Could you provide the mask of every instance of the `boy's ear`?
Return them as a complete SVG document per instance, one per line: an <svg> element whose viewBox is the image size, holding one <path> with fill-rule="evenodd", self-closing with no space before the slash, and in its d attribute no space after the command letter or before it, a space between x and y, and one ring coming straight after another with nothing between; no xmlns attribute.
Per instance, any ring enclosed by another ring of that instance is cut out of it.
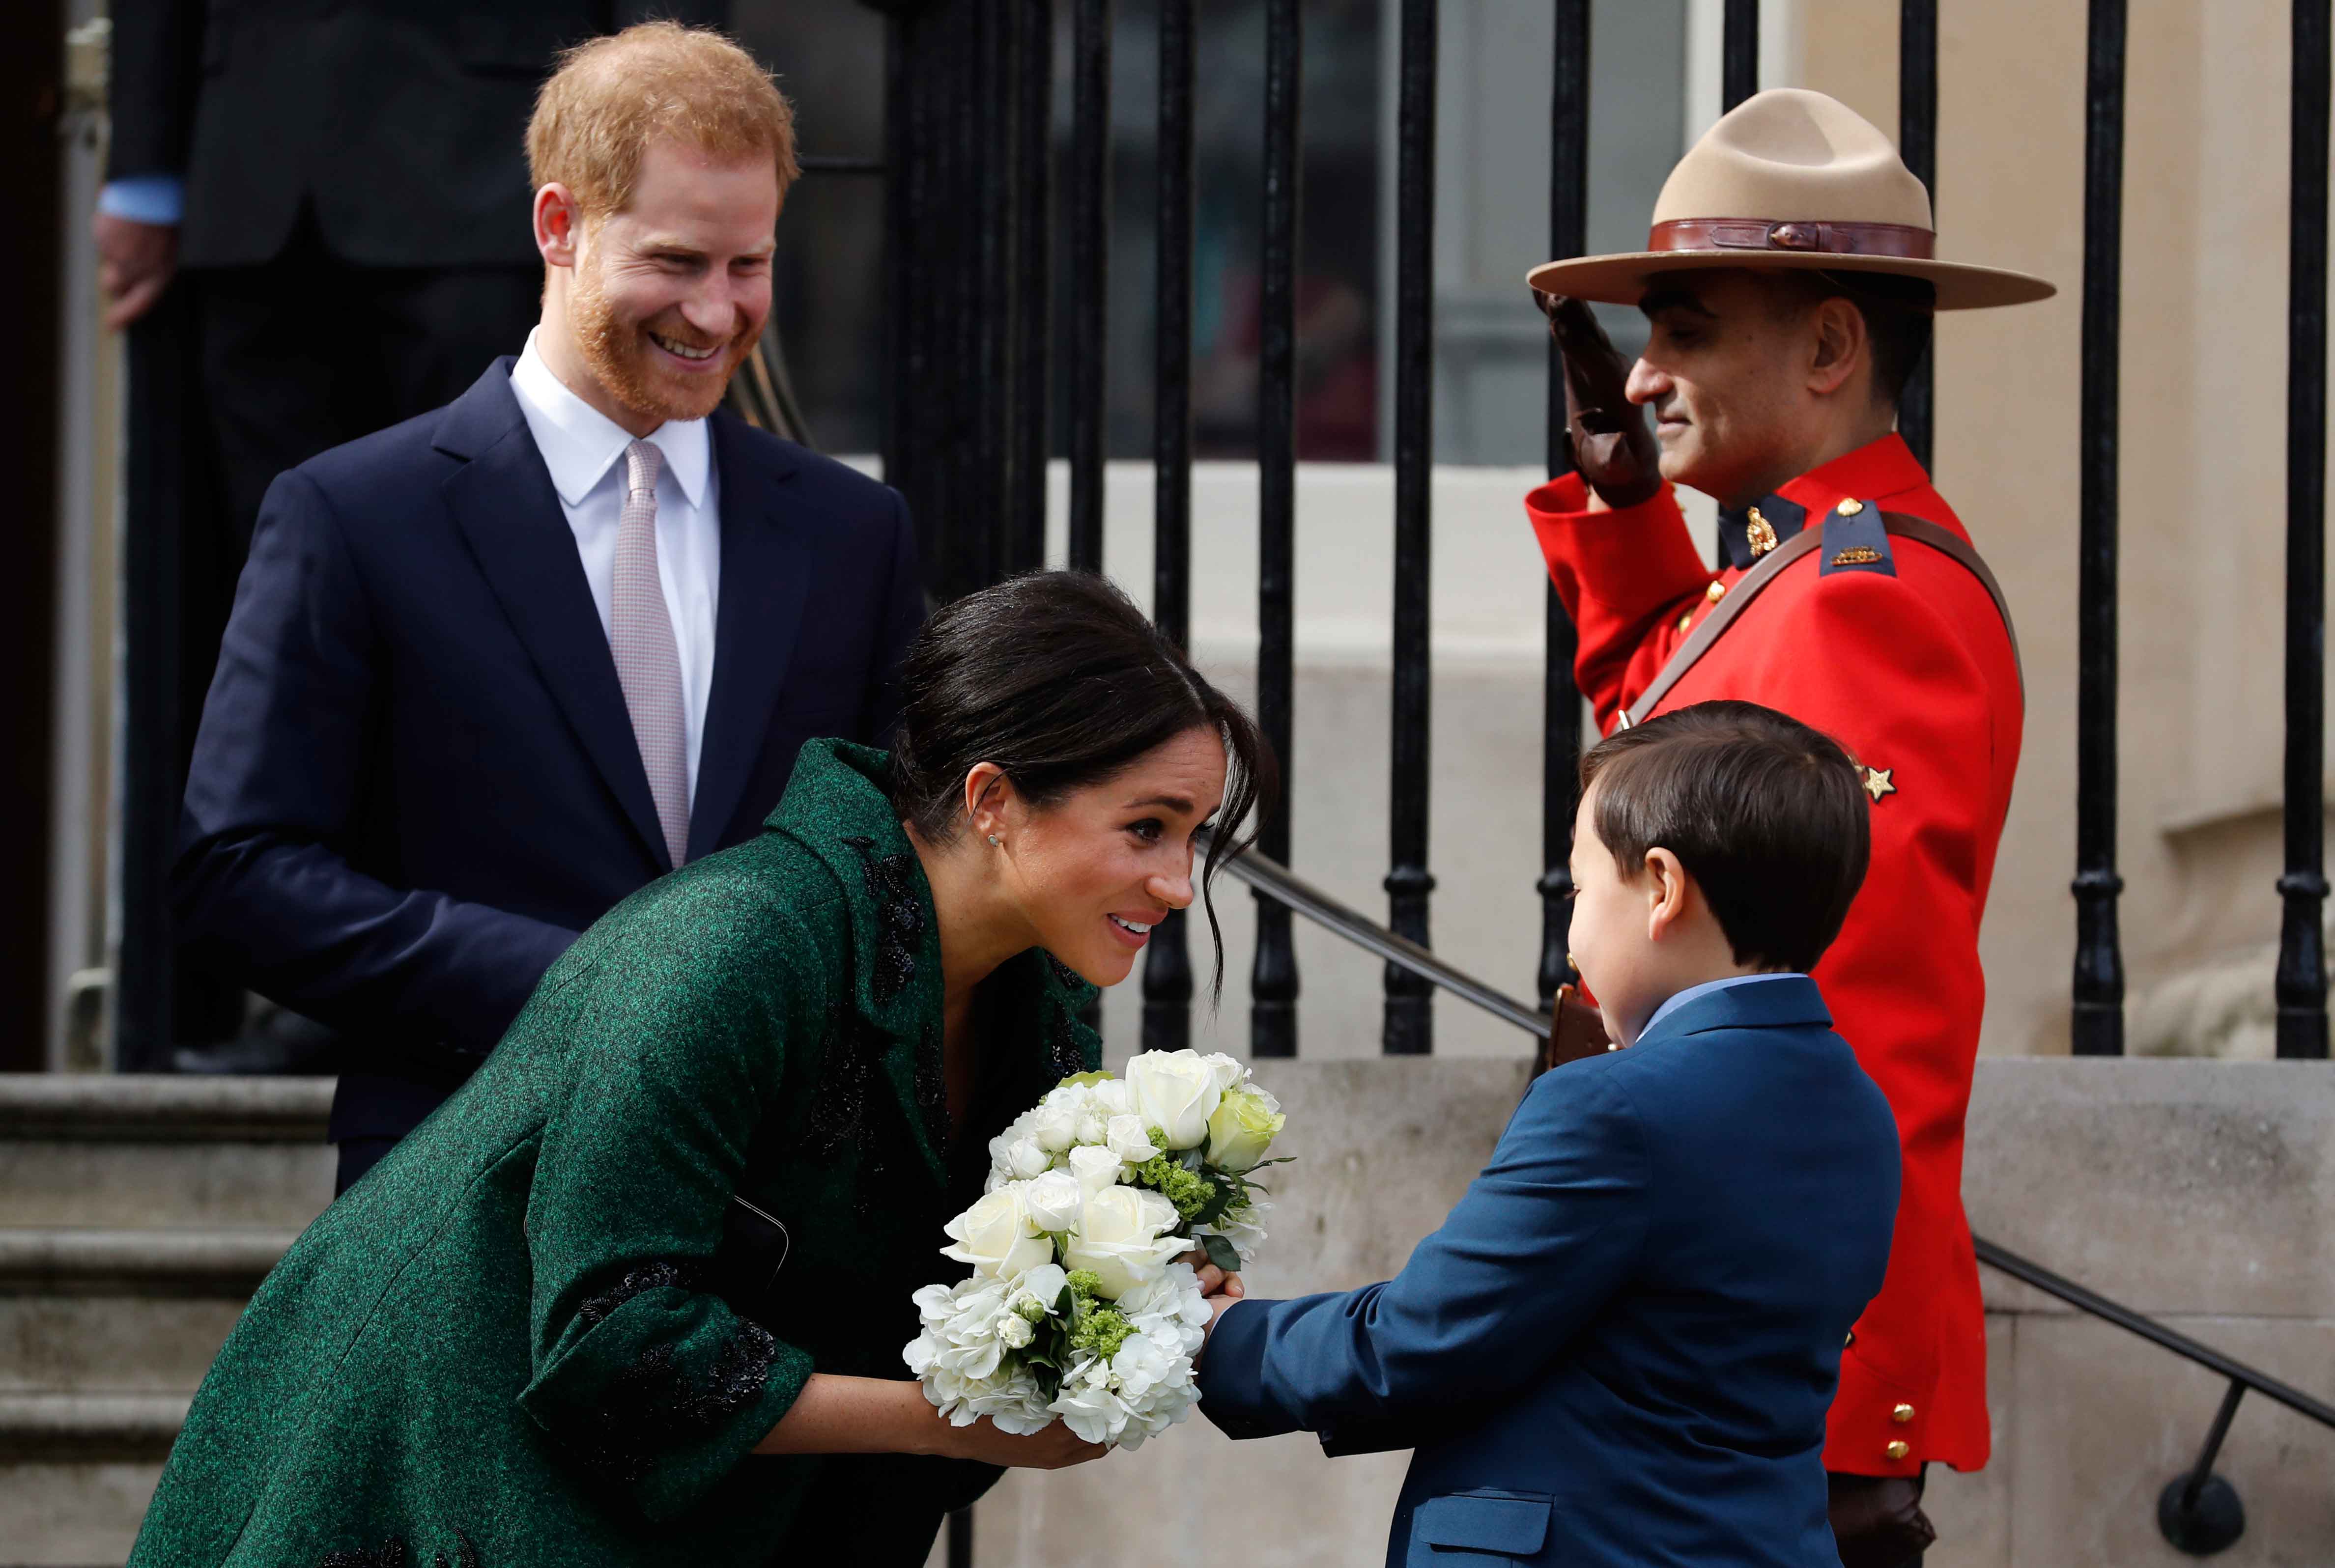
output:
<svg viewBox="0 0 2335 1568"><path fill-rule="evenodd" d="M1643 866L1647 886L1649 939L1658 941L1671 931L1687 912L1687 876L1681 863L1672 851L1657 847L1646 852Z"/></svg>

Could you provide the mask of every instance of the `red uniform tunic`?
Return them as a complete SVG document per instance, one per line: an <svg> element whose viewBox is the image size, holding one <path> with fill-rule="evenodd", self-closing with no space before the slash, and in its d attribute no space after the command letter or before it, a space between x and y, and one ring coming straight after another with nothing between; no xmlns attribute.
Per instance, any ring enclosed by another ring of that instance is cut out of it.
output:
<svg viewBox="0 0 2335 1568"><path fill-rule="evenodd" d="M1984 999L1977 937L2020 746L2023 702L2013 648L1989 593L1965 567L1919 542L1892 540L1896 575L1855 570L1820 576L1816 553L1787 568L1656 706L1661 711L1722 697L1770 705L1834 736L1873 774L1871 869L1839 936L1814 972L1843 1034L1894 1107L1903 1147L1902 1194L1886 1279L1846 1350L1824 1457L1827 1469L1866 1475L1913 1475L1926 1459L1974 1470L1988 1458L1984 1331L1975 1259L1960 1195L1964 1124ZM1576 677L1604 731L1646 686L1739 570L1715 574L1697 552L1669 488L1633 508L1589 512L1581 479L1571 475L1531 492L1526 505L1555 586L1580 632ZM1968 537L1902 440L1893 434L1788 482L1778 494L1806 508L1811 528L1842 498L1876 501Z"/></svg>

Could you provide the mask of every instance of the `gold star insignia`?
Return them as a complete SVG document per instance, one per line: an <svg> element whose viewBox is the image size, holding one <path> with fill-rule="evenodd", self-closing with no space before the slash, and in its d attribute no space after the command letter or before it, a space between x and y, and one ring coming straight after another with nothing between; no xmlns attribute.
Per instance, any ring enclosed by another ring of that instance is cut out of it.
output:
<svg viewBox="0 0 2335 1568"><path fill-rule="evenodd" d="M1894 769L1881 769L1868 767L1864 769L1863 787L1876 805L1886 795L1898 792L1892 778Z"/></svg>

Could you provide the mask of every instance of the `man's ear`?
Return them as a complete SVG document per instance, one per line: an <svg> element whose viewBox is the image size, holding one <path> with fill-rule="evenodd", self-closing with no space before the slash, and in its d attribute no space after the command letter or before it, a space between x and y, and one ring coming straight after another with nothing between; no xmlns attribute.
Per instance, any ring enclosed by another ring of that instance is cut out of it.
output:
<svg viewBox="0 0 2335 1568"><path fill-rule="evenodd" d="M535 240L546 265L573 268L578 262L582 244L584 222L581 208L570 189L555 180L541 187L535 194L532 215Z"/></svg>
<svg viewBox="0 0 2335 1568"><path fill-rule="evenodd" d="M1658 941L1674 929L1687 911L1687 878L1681 863L1671 850L1657 847L1647 850L1642 866L1647 888L1649 939Z"/></svg>
<svg viewBox="0 0 2335 1568"><path fill-rule="evenodd" d="M1836 395L1870 359L1869 338L1862 312L1848 299L1836 295L1822 300L1811 314L1807 388L1819 396Z"/></svg>

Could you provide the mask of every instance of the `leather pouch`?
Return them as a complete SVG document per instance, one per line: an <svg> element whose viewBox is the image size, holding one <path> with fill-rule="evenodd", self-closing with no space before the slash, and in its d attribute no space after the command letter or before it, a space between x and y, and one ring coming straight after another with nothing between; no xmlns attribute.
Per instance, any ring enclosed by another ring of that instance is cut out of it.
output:
<svg viewBox="0 0 2335 1568"><path fill-rule="evenodd" d="M1568 983L1559 988L1555 1001L1555 1014L1551 1037L1543 1044L1536 1066L1536 1074L1573 1060L1604 1053L1612 1046L1600 1010L1582 999L1577 987Z"/></svg>
<svg viewBox="0 0 2335 1568"><path fill-rule="evenodd" d="M1920 1505L1924 1486L1919 1477L1857 1476L1836 1473L1829 1476L1828 1512L1843 1568L1907 1568L1935 1540L1936 1531Z"/></svg>

